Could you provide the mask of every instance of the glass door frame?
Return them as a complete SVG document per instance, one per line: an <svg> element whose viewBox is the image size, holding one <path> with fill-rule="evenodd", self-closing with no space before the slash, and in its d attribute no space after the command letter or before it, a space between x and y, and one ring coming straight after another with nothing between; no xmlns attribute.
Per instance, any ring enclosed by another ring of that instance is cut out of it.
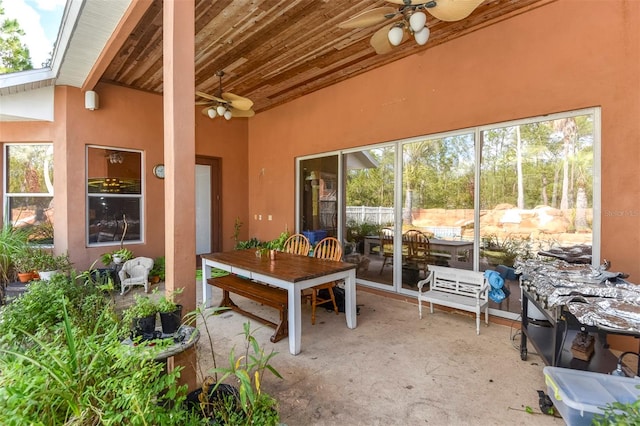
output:
<svg viewBox="0 0 640 426"><path fill-rule="evenodd" d="M393 147L395 169L394 178L394 241L401 241L402 235L403 186L403 161L402 154L404 145L427 139L446 138L464 134L474 134L475 182L481 182L482 140L483 132L500 127L523 125L590 114L593 118L593 182L592 207L593 211L592 232L592 265L600 265L601 247L601 125L601 107L586 108L495 123L398 140L298 157L295 158L296 194L295 200L296 232L301 231L300 190L300 163L305 160L336 155L338 159L338 215L337 232L339 240L343 241L346 218L346 207L344 203L346 192L346 162L344 158L346 154L379 148ZM357 283L370 287L399 294L415 297L418 290L402 288L402 273L401 262L393 262L393 282L391 286L362 279L357 279ZM478 272L480 265L480 207L481 203L480 184L475 184L474 189L474 222L479 226L474 226L473 270ZM490 309L490 315L517 320L518 314L500 310ZM402 259L402 244L394 244L394 259Z"/></svg>

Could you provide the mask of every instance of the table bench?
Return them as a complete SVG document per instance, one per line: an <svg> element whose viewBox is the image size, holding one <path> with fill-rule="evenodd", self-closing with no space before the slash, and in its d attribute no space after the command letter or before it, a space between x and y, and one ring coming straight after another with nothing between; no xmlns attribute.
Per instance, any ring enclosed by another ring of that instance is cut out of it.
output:
<svg viewBox="0 0 640 426"><path fill-rule="evenodd" d="M434 313L434 305L441 305L453 308L476 313L476 322L477 334L480 334L480 323L481 313L484 309L486 323L488 326L488 294L489 286L482 272L477 272L454 268L428 265L429 274L427 278L418 282L419 315L422 320L422 301L430 302L430 312ZM423 292L423 287L428 284L428 290Z"/></svg>
<svg viewBox="0 0 640 426"><path fill-rule="evenodd" d="M231 274L207 279L207 283L223 290L223 296L219 307L227 307L257 321L275 328L275 333L271 336L270 340L274 343L288 336L288 294L286 290L259 283L236 275ZM278 310L280 319L279 323L275 323L243 309L236 305L230 298L230 292Z"/></svg>

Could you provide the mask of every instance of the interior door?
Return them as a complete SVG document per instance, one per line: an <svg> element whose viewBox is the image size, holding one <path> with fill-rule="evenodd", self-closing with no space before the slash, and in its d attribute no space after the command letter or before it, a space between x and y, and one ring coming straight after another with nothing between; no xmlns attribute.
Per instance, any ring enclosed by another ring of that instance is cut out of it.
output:
<svg viewBox="0 0 640 426"><path fill-rule="evenodd" d="M196 204L195 220L196 224L196 264L200 265L201 260L199 255L220 251L221 247L221 181L220 158L197 156L196 159L195 178Z"/></svg>

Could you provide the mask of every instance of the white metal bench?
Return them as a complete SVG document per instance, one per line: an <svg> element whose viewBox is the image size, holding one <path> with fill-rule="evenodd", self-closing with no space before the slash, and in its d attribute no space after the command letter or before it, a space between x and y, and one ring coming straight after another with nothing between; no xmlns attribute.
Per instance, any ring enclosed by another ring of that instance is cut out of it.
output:
<svg viewBox="0 0 640 426"><path fill-rule="evenodd" d="M430 312L434 313L434 304L476 313L477 335L480 331L481 311L485 311L485 321L488 326L488 294L489 286L483 273L460 269L428 265L429 273L427 278L418 282L419 315L422 320L422 301L430 302ZM428 286L429 290L423 292L423 287Z"/></svg>

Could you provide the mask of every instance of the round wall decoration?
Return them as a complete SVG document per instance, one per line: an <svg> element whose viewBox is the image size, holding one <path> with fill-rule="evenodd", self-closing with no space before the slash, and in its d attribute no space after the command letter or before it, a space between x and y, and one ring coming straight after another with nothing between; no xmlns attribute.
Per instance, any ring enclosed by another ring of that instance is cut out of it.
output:
<svg viewBox="0 0 640 426"><path fill-rule="evenodd" d="M164 179L165 175L165 171L164 164L158 164L154 166L153 171L154 176L158 177L156 178Z"/></svg>

